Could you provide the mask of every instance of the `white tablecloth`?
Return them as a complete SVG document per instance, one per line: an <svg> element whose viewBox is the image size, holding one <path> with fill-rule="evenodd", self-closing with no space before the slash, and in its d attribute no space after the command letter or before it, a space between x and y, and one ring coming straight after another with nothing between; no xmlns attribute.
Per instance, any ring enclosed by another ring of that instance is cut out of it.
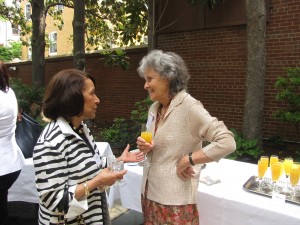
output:
<svg viewBox="0 0 300 225"><path fill-rule="evenodd" d="M249 192L243 189L243 184L253 175L257 175L257 168L255 164L244 163L231 160L223 159L218 162L209 163L201 173L202 178L207 175L221 179L221 183L210 186L200 183L197 196L197 202L200 218L200 225L270 225L274 224L283 225L300 225L300 205L289 203L279 203L272 200L272 198ZM142 176L142 167L136 166L130 166L126 165L128 172L125 176L126 186L122 187L116 186L111 187L108 202L111 208L115 200L120 199L123 206L127 208L141 212L140 193L140 188Z"/></svg>
<svg viewBox="0 0 300 225"><path fill-rule="evenodd" d="M35 177L33 165L33 158L29 158L25 160L25 164L21 171L21 172L18 178L11 188L9 189L8 196L8 201L21 201L33 203L38 203L39 199L38 200L38 195L35 184ZM109 143L105 142L96 142L98 148L102 156L107 156L113 154L110 146Z"/></svg>

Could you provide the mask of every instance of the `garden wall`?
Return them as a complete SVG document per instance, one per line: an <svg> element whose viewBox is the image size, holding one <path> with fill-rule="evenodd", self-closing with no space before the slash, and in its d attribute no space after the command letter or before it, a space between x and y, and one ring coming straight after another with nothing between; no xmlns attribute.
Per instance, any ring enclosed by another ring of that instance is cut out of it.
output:
<svg viewBox="0 0 300 225"><path fill-rule="evenodd" d="M228 26L176 32L162 33L158 35L158 48L168 51L174 51L181 55L188 65L191 75L189 90L192 95L200 100L212 115L224 121L227 126L241 130L242 126L245 97L246 57L246 24ZM274 87L274 83L277 77L285 75L284 68L300 66L300 0L286 1L272 0L268 9L267 40L266 80L264 117L263 124L263 134L265 139L274 135L281 136L288 140L300 141L299 137L293 124L282 123L273 118L273 113L284 105L274 99L278 91ZM141 58L147 53L147 48L136 48L127 50L131 65L129 71L123 71L122 69L105 66L100 54L87 54L87 71L96 76L97 80L96 92L101 101L97 115L97 121L111 121L116 117L129 117L135 102L143 99L148 94L143 89L143 81L137 74L136 69ZM48 82L51 76L61 69L72 67L72 57L67 57L46 59L46 82ZM21 78L24 82L31 84L31 62L25 62L15 64L17 69L12 76Z"/></svg>

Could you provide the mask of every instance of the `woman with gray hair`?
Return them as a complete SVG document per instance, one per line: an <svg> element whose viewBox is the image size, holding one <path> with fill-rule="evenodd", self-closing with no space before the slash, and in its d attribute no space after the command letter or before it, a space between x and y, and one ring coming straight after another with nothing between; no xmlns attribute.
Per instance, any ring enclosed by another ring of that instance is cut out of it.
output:
<svg viewBox="0 0 300 225"><path fill-rule="evenodd" d="M142 205L145 225L156 224L190 224L194 225L199 224L199 219L196 201L196 197L201 167L202 164L217 161L235 151L236 146L233 134L227 128L223 122L210 115L200 102L187 93L187 87L190 76L187 68L182 58L175 53L158 50L153 50L146 55L141 61L138 70L139 75L145 79L144 89L148 91L151 100L154 102L150 108L148 114L147 128L153 133L153 139L149 144L140 136L137 140L137 145L141 152L147 153L150 162L150 166L144 168L142 187ZM204 147L202 145L203 141L208 141L210 144Z"/></svg>

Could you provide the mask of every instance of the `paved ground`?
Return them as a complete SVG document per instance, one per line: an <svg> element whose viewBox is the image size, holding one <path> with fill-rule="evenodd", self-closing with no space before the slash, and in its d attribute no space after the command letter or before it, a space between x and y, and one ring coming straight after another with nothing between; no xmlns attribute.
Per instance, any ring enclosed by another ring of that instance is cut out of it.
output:
<svg viewBox="0 0 300 225"><path fill-rule="evenodd" d="M120 216L112 220L112 225L142 225L143 223L143 218L142 213L131 210L128 210Z"/></svg>

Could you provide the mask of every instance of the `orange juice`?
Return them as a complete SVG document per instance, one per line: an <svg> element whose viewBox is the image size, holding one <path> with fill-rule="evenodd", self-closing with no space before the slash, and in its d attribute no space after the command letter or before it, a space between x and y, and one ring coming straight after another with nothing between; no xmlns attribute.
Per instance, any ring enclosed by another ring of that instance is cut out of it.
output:
<svg viewBox="0 0 300 225"><path fill-rule="evenodd" d="M152 139L152 133L148 131L143 131L142 133L141 131L141 136L146 142L150 143Z"/></svg>
<svg viewBox="0 0 300 225"><path fill-rule="evenodd" d="M258 176L261 180L263 178L266 171L268 167L266 167L266 165L264 161L263 160L259 160L258 163Z"/></svg>
<svg viewBox="0 0 300 225"><path fill-rule="evenodd" d="M299 180L300 172L300 164L293 164L290 171L290 181L292 185L292 186L296 186Z"/></svg>
<svg viewBox="0 0 300 225"><path fill-rule="evenodd" d="M287 177L290 175L290 170L293 163L293 159L291 158L285 158L284 163L283 161L284 165L284 171Z"/></svg>
<svg viewBox="0 0 300 225"><path fill-rule="evenodd" d="M274 163L278 162L278 160L279 160L277 155L271 155L270 160L270 169Z"/></svg>
<svg viewBox="0 0 300 225"><path fill-rule="evenodd" d="M264 164L265 173L267 171L269 163L269 157L267 156L261 156L260 159Z"/></svg>
<svg viewBox="0 0 300 225"><path fill-rule="evenodd" d="M273 164L271 168L272 181L275 182L277 182L280 176L281 170L281 164L282 163L278 162L274 164Z"/></svg>

